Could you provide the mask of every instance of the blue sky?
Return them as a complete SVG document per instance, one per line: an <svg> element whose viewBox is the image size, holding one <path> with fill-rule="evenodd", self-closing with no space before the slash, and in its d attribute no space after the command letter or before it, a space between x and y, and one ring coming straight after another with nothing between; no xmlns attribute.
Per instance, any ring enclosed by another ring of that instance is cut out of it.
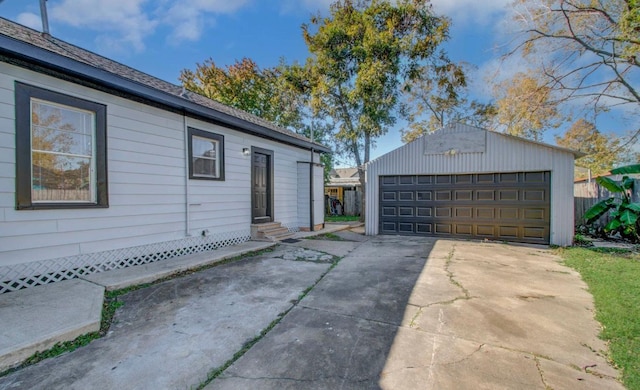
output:
<svg viewBox="0 0 640 390"><path fill-rule="evenodd" d="M231 64L237 59L249 57L262 67L275 66L282 57L288 62L304 62L308 54L301 32L301 25L309 21L311 14L326 12L332 0L79 0L48 0L47 4L51 32L53 36L118 61L152 75L177 84L180 71L211 58L220 66ZM499 68L499 49L509 42L509 0L432 0L435 12L450 17L452 21L451 38L444 46L454 61L465 61L478 67L471 76L473 95L487 101L486 78ZM41 26L38 0L5 0L0 3L0 16L40 30ZM401 122L385 136L378 140L376 149L372 151L372 159L401 145L399 129L405 124ZM544 140L553 144L553 136L560 130L549 130ZM518 63L512 63L509 69L506 74L519 70Z"/></svg>

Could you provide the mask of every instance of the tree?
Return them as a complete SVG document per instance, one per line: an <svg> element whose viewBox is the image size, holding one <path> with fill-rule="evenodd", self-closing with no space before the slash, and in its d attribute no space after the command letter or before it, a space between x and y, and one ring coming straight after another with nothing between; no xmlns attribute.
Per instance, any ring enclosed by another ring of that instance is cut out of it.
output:
<svg viewBox="0 0 640 390"><path fill-rule="evenodd" d="M294 130L302 127L303 111L302 107L304 103L302 96L289 90L281 77L287 66L282 63L277 67L261 69L254 61L248 58L243 59L223 68L217 66L211 58L201 64L197 63L195 71L187 69L181 71L180 79L183 85L189 90L225 104L245 111L281 126Z"/></svg>
<svg viewBox="0 0 640 390"><path fill-rule="evenodd" d="M432 66L422 66L422 77L406 84L404 88L406 99L403 109L408 112L409 130L401 130L403 142L411 142L423 134L432 132L442 127L447 123L460 116L460 107L466 103L466 96L467 80L464 65L452 63L446 58L439 58L440 61ZM422 117L427 119L417 120Z"/></svg>
<svg viewBox="0 0 640 390"><path fill-rule="evenodd" d="M590 169L593 175L599 175L608 172L616 166L627 161L626 157L630 151L628 147L621 146L621 140L613 135L606 135L601 133L592 122L587 121L583 119L578 119L567 131L562 137L556 136L556 143L560 146L583 152L587 155L576 160L576 165L582 167Z"/></svg>
<svg viewBox="0 0 640 390"><path fill-rule="evenodd" d="M408 80L419 79L421 62L435 55L438 47L447 37L449 23L447 19L435 16L428 2L420 0L338 0L330 6L330 17L313 16L310 25L303 25L303 35L309 50L313 56L306 62L311 82L312 105L315 111L331 118L337 127L336 139L341 142L346 153L355 160L363 190L363 210L366 200L364 177L364 164L369 161L371 145L395 123L401 86Z"/></svg>
<svg viewBox="0 0 640 390"><path fill-rule="evenodd" d="M403 109L406 113L409 124L407 130L401 130L403 143L410 142L423 135L437 130L452 122L459 122L481 127L488 127L496 113L495 107L490 103L484 104L474 100L469 102L468 98L467 75L471 66L467 64L458 64L452 63L445 57L439 57L437 61L429 66L422 67L423 75L405 86L405 92L406 100L403 104Z"/></svg>
<svg viewBox="0 0 640 390"><path fill-rule="evenodd" d="M313 140L326 145L331 145L329 126L320 119L310 116L307 108L309 100L308 89L302 88L294 82L304 79L303 69L296 64L288 65L283 62L273 68L260 68L252 59L244 58L231 65L219 68L211 58L200 64L196 64L196 70L183 69L179 78L187 89L227 105L250 113L307 137L311 137L311 128L313 127ZM322 154L321 161L325 167L325 179L333 166L333 157L329 154Z"/></svg>
<svg viewBox="0 0 640 390"><path fill-rule="evenodd" d="M557 99L563 101L578 99L582 102L587 101L596 111L626 105L637 113L640 102L640 93L638 89L640 80L640 0L516 0L517 21L523 26L520 42L509 55L519 53L530 63L534 64L542 70L544 85L558 94Z"/></svg>
<svg viewBox="0 0 640 390"><path fill-rule="evenodd" d="M550 128L555 128L562 124L563 118L556 105L551 99L551 87L540 85L535 77L518 72L512 79L503 81L494 87L494 93L497 99L496 104L496 115L497 129L506 133L540 141L542 137L543 132Z"/></svg>

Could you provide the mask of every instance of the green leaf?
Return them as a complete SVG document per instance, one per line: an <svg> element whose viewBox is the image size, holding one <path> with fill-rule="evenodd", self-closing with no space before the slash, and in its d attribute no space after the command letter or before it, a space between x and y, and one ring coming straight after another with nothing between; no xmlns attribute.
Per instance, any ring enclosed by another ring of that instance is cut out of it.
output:
<svg viewBox="0 0 640 390"><path fill-rule="evenodd" d="M635 174L640 173L640 164L632 164L634 165L630 165L617 168L610 170L611 174Z"/></svg>
<svg viewBox="0 0 640 390"><path fill-rule="evenodd" d="M612 203L612 199L606 199L595 204L585 212L584 217L587 223L589 223L605 214L608 210L614 207L614 204Z"/></svg>
<svg viewBox="0 0 640 390"><path fill-rule="evenodd" d="M627 226L630 225L634 225L638 219L638 214L631 210L627 209L625 209L620 213L619 218L622 224Z"/></svg>
<svg viewBox="0 0 640 390"><path fill-rule="evenodd" d="M620 220L618 219L613 219L606 225L604 229L606 232L615 230L619 228L622 224Z"/></svg>
<svg viewBox="0 0 640 390"><path fill-rule="evenodd" d="M633 211L637 213L640 213L640 203L636 203L638 202L634 203L630 203L625 206L628 209Z"/></svg>
<svg viewBox="0 0 640 390"><path fill-rule="evenodd" d="M634 186L635 182L635 180L626 176L624 176L623 179L622 184L623 182L623 187L628 190L632 190Z"/></svg>
<svg viewBox="0 0 640 390"><path fill-rule="evenodd" d="M598 177L597 179L596 177L596 182L600 185L604 187L611 192L616 193L623 193L625 190L619 183L607 177Z"/></svg>

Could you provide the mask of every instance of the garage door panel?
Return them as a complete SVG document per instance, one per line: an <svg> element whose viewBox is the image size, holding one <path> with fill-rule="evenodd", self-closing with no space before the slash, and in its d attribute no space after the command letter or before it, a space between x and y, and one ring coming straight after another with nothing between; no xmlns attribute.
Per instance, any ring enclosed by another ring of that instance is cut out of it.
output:
<svg viewBox="0 0 640 390"><path fill-rule="evenodd" d="M523 235L525 238L534 239L544 239L546 234L547 234L547 229L544 227L527 227L523 228Z"/></svg>
<svg viewBox="0 0 640 390"><path fill-rule="evenodd" d="M472 201L473 199L473 191L471 190L457 190L455 191L454 192L455 196L454 197L456 201Z"/></svg>
<svg viewBox="0 0 640 390"><path fill-rule="evenodd" d="M440 234L451 235L452 231L452 226L451 224L443 223L436 223L435 226L435 232L436 234Z"/></svg>
<svg viewBox="0 0 640 390"><path fill-rule="evenodd" d="M544 221L548 219L548 217L546 214L546 210L542 208L536 208L534 209L523 209L523 218L529 220L537 220Z"/></svg>
<svg viewBox="0 0 640 390"><path fill-rule="evenodd" d="M416 191L416 200L419 201L431 201L433 198L432 191Z"/></svg>
<svg viewBox="0 0 640 390"><path fill-rule="evenodd" d="M545 196L548 192L541 189L533 189L531 190L523 190L523 194L522 199L525 201L530 202L534 202L538 201L542 202L546 201Z"/></svg>
<svg viewBox="0 0 640 390"><path fill-rule="evenodd" d="M397 200L397 193L394 191L383 191L382 194L382 200L388 200L393 201Z"/></svg>
<svg viewBox="0 0 640 390"><path fill-rule="evenodd" d="M476 235L480 237L486 237L484 238L495 237L496 235L495 230L495 226L491 225L477 225L476 228Z"/></svg>
<svg viewBox="0 0 640 390"><path fill-rule="evenodd" d="M399 191L398 194L398 200L403 201L413 201L414 199L414 191Z"/></svg>
<svg viewBox="0 0 640 390"><path fill-rule="evenodd" d="M380 176L380 229L382 233L432 235L471 238L486 238L502 240L541 243L549 243L550 221L550 172L523 172L519 173L504 173L445 175Z"/></svg>
<svg viewBox="0 0 640 390"><path fill-rule="evenodd" d="M440 190L435 192L435 200L438 201L451 201L452 199L451 195L451 191L446 191Z"/></svg>
<svg viewBox="0 0 640 390"><path fill-rule="evenodd" d="M419 217L431 217L433 216L433 212L431 207L417 207L416 210L416 215Z"/></svg>

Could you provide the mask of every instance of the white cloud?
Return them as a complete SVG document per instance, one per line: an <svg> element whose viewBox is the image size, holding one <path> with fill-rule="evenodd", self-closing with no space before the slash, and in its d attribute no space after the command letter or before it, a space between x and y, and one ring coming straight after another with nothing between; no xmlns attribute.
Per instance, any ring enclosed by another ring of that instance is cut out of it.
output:
<svg viewBox="0 0 640 390"><path fill-rule="evenodd" d="M486 0L482 1L474 0L432 0L433 8L436 14L442 14L451 18L456 24L467 23L475 23L481 25L486 25L492 22L494 16L502 14L513 0Z"/></svg>
<svg viewBox="0 0 640 390"><path fill-rule="evenodd" d="M42 30L42 22L40 16L33 13L28 12L24 12L19 14L16 21L20 24L36 30Z"/></svg>
<svg viewBox="0 0 640 390"><path fill-rule="evenodd" d="M315 15L319 12L324 13L329 10L330 5L336 0L281 0L281 6L282 12L287 13L299 13L301 12L306 14L311 13Z"/></svg>
<svg viewBox="0 0 640 390"><path fill-rule="evenodd" d="M213 23L213 16L223 14L231 14L242 8L250 2L250 0L184 0L175 2L167 8L159 8L158 13L162 15L162 22L167 24L173 27L173 31L169 39L176 44L182 41L194 41L199 39L206 25Z"/></svg>
<svg viewBox="0 0 640 390"><path fill-rule="evenodd" d="M138 52L145 49L145 40L154 33L159 27L166 26L170 28L168 40L174 43L199 40L206 26L212 24L216 15L234 13L254 0L136 0L60 0L51 4L49 13L53 21L88 30L92 30L98 33L96 43L102 48L109 51L122 51L132 48ZM27 22L32 23L32 14L24 17Z"/></svg>
<svg viewBox="0 0 640 390"><path fill-rule="evenodd" d="M79 28L89 29L102 33L97 39L98 43L109 42L109 46L129 46L138 51L144 50L144 39L155 31L158 22L150 17L143 9L143 4L148 0L115 0L105 1L83 0L62 0L61 2L53 3L49 12L53 20Z"/></svg>

